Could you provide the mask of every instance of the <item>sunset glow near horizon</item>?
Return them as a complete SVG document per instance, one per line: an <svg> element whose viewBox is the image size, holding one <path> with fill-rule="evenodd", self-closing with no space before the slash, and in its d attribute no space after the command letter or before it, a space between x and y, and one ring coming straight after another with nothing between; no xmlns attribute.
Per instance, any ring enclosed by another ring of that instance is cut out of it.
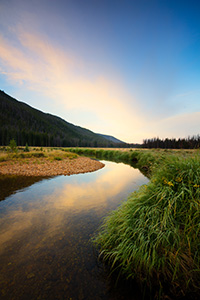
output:
<svg viewBox="0 0 200 300"><path fill-rule="evenodd" d="M156 137L163 138L181 138L200 134L200 2L191 0L181 1L161 1L80 0L34 0L30 1L20 0L0 0L0 88L13 97L38 109L58 116L69 122L91 130L95 132L114 136L123 141L130 143L141 143L143 139Z"/></svg>

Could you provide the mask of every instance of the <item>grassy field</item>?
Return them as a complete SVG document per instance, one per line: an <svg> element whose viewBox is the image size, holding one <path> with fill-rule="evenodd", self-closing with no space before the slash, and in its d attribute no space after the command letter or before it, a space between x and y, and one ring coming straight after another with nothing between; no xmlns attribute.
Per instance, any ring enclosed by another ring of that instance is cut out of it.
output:
<svg viewBox="0 0 200 300"><path fill-rule="evenodd" d="M35 158L35 159L39 158L43 158L51 161L62 160L66 158L72 159L78 157L78 154L72 153L61 148L35 147L29 147L27 150L26 147L16 147L16 149L12 150L8 147L0 147L0 162L21 160L22 162L25 161L28 163L28 159L31 158Z"/></svg>
<svg viewBox="0 0 200 300"><path fill-rule="evenodd" d="M111 266L111 270L117 270L123 277L135 279L152 291L155 291L154 298L166 298L166 294L172 299L183 297L194 299L200 295L200 252L200 159L199 150L127 150L83 149L74 148L70 150L80 154L91 155L105 159L135 163L138 168L145 170L150 178L149 184L141 187L138 191L133 193L120 207L105 219L104 223L94 241L100 249L100 257Z"/></svg>

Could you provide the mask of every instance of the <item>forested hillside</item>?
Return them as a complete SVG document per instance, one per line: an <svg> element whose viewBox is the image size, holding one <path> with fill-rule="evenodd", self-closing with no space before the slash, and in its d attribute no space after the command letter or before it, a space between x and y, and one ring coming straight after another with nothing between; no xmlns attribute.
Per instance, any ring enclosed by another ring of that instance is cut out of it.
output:
<svg viewBox="0 0 200 300"><path fill-rule="evenodd" d="M109 135L99 134L100 136L114 143L116 143L120 144L121 143L122 144L126 144L124 142L120 140L115 138L115 137Z"/></svg>
<svg viewBox="0 0 200 300"><path fill-rule="evenodd" d="M0 145L8 145L10 140L14 138L18 145L24 146L27 142L31 146L50 146L63 147L67 146L100 147L116 147L116 144L91 131L72 124L54 115L44 113L30 106L11 97L2 91L0 91Z"/></svg>

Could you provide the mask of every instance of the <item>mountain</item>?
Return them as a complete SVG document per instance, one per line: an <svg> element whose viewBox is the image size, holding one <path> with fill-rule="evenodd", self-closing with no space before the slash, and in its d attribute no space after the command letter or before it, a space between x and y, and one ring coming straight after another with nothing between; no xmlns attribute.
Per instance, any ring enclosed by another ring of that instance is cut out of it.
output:
<svg viewBox="0 0 200 300"><path fill-rule="evenodd" d="M8 145L10 140L14 138L18 145L24 146L27 142L29 146L43 146L64 147L68 146L97 147L116 147L116 143L106 138L102 135L99 135L89 130L72 124L56 116L37 110L26 104L13 98L0 90L0 145Z"/></svg>
<svg viewBox="0 0 200 300"><path fill-rule="evenodd" d="M115 144L118 143L116 144L122 143L120 144L124 144L126 143L114 137L109 135L99 134L97 135L100 135L102 137Z"/></svg>

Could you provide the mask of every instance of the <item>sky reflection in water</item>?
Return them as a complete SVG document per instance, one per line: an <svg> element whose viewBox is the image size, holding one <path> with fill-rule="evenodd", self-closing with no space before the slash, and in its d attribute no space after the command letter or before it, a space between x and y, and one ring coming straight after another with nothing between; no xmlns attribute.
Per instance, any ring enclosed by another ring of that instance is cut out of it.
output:
<svg viewBox="0 0 200 300"><path fill-rule="evenodd" d="M105 278L101 278L93 248L90 240L101 223L103 217L118 206L133 191L148 181L139 171L127 165L110 162L105 162L107 167L92 173L75 175L67 177L61 176L42 181L22 190L0 202L0 265L1 269L0 280L1 299L101 299L112 299L112 295L109 291ZM117 299L123 299L120 294Z"/></svg>

